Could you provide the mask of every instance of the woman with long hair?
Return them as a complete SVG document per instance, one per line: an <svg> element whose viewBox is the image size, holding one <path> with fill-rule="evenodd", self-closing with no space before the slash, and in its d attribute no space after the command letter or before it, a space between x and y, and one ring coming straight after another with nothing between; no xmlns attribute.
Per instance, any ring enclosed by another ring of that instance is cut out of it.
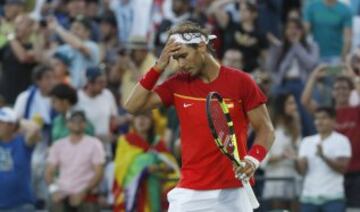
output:
<svg viewBox="0 0 360 212"><path fill-rule="evenodd" d="M294 96L289 93L284 93L278 95L274 101L273 114L273 120L275 127L275 138L276 138L264 164L265 178L285 178L281 180L271 180L265 181L264 194L263 192L264 199L269 200L270 206L273 209L291 209L291 211L296 211L294 209L295 205L294 200L297 196L298 192L298 176L295 167L295 159L297 155L297 148L301 138L299 116Z"/></svg>
<svg viewBox="0 0 360 212"><path fill-rule="evenodd" d="M274 95L284 90L288 91L294 95L301 116L302 130L303 135L309 135L315 133L311 117L305 110L301 104L300 101L306 80L313 69L317 65L319 58L319 50L316 44L310 41L306 40L306 32L301 20L294 18L289 18L284 28L283 41L276 44L274 43L270 48L268 56L267 65L273 79L272 81L274 86Z"/></svg>

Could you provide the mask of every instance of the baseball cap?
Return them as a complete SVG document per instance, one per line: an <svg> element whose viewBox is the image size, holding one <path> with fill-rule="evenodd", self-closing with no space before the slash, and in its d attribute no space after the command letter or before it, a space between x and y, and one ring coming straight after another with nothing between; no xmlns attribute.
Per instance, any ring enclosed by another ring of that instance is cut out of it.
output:
<svg viewBox="0 0 360 212"><path fill-rule="evenodd" d="M8 107L3 107L1 108L0 109L0 121L8 123L16 123L18 119L17 120L17 116L15 112L12 108Z"/></svg>

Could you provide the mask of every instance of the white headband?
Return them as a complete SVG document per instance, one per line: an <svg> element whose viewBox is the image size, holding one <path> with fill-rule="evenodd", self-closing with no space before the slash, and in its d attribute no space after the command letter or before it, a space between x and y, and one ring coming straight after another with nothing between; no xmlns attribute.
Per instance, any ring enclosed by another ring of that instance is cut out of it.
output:
<svg viewBox="0 0 360 212"><path fill-rule="evenodd" d="M198 44L202 42L205 42L205 44L208 44L210 40L216 39L218 37L215 35L210 35L206 38L203 34L199 33L179 33L175 34L172 34L169 39L174 39L175 41L175 42L183 44Z"/></svg>

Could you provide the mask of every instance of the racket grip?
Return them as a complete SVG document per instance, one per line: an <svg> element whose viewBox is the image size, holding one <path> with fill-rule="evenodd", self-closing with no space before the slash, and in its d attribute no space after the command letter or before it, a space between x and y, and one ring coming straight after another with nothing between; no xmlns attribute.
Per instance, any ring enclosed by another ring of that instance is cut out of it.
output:
<svg viewBox="0 0 360 212"><path fill-rule="evenodd" d="M259 207L260 205L251 186L248 180L243 180L242 183L245 189L251 205L253 209L255 209Z"/></svg>

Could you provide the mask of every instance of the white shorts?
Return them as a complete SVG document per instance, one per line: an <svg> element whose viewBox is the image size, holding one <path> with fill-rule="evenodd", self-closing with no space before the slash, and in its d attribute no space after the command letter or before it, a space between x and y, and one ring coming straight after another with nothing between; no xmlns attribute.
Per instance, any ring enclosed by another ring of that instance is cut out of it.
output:
<svg viewBox="0 0 360 212"><path fill-rule="evenodd" d="M167 196L169 203L169 208L168 212L233 212L252 212L253 210L244 188L228 189L224 189L208 190L204 191L181 188L174 188L169 192Z"/></svg>

